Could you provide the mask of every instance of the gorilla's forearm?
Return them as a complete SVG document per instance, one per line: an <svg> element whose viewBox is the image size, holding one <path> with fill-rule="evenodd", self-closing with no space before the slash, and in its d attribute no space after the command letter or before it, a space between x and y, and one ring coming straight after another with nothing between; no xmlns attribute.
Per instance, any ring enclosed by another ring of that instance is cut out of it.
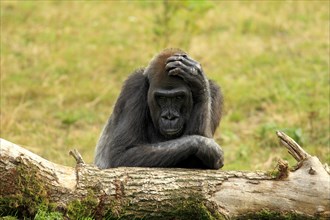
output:
<svg viewBox="0 0 330 220"><path fill-rule="evenodd" d="M201 135L203 135L210 138L213 137L210 124L211 120L211 105L212 105L211 101L211 97L210 86L209 82L204 73L203 72L203 77L204 91L203 97L204 99L201 103L196 105L196 106L200 108L199 111L201 115L204 115L204 117L202 121L201 120L202 131L205 132Z"/></svg>
<svg viewBox="0 0 330 220"><path fill-rule="evenodd" d="M123 152L115 158L111 158L111 167L128 166L156 167L164 167L173 166L173 167L181 161L193 155L198 155L204 158L208 158L207 161L203 161L207 167L212 168L210 169L217 168L215 164L221 164L222 161L219 163L222 157L222 150L212 139L206 138L202 136L196 135L189 136L185 136L174 140L172 140L150 144L145 144L137 145L128 149Z"/></svg>
<svg viewBox="0 0 330 220"><path fill-rule="evenodd" d="M163 142L154 143L150 144L142 144L134 146L122 152L121 155L111 159L111 167L126 166L131 166L154 167L162 167L175 166L179 161L183 160L196 153L198 149L198 146L201 142L199 136L195 135L191 136L187 136L176 139Z"/></svg>
<svg viewBox="0 0 330 220"><path fill-rule="evenodd" d="M212 106L211 100L212 102L210 91L210 86L208 81L205 81L204 85L204 89L198 100L195 100L195 104L192 111L194 112L198 112L200 114L192 114L190 122L188 126L195 129L197 129L191 132L197 134L210 138L214 137L213 136L210 124L211 120L211 104Z"/></svg>

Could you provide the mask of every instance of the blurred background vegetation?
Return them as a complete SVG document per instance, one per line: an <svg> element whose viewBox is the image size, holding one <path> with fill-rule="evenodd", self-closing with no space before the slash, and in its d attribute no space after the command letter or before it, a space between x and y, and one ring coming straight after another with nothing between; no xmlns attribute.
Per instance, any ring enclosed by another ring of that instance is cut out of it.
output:
<svg viewBox="0 0 330 220"><path fill-rule="evenodd" d="M111 112L124 81L135 68L144 67L155 54L167 47L178 47L188 52L192 57L201 62L207 75L221 85L225 96L225 114L215 138L225 151L225 169L258 170L272 170L280 157L293 162L284 148L279 145L275 132L279 129L284 131L305 147L309 153L317 156L324 162L330 163L329 144L329 1L241 1L179 1L109 1L105 2L61 1L10 1L2 0L1 8L1 137L18 144L52 161L66 165L74 165L74 160L66 153L73 148L77 148L87 162L92 163L95 145L103 126Z"/></svg>

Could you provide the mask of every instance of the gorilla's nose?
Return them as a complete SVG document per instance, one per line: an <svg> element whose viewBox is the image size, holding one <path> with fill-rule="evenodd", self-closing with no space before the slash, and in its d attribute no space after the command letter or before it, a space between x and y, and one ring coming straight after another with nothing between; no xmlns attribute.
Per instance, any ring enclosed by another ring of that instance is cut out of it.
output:
<svg viewBox="0 0 330 220"><path fill-rule="evenodd" d="M165 114L161 116L163 119L170 120L174 120L178 118L178 116L171 114Z"/></svg>

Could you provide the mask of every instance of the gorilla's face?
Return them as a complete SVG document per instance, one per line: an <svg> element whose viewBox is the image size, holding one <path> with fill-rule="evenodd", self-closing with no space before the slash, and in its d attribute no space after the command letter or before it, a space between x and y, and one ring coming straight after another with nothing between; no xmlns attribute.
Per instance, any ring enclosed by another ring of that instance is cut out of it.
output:
<svg viewBox="0 0 330 220"><path fill-rule="evenodd" d="M192 108L192 95L189 87L181 78L172 76L168 76L159 81L160 80L151 81L148 93L148 104L152 120L154 125L164 137L169 139L174 138L181 136L185 129L185 125L190 116Z"/></svg>

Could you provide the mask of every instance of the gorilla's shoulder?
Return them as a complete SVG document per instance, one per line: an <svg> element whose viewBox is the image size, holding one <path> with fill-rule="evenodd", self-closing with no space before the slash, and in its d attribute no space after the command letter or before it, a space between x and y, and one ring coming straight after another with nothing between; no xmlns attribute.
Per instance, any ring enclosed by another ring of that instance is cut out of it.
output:
<svg viewBox="0 0 330 220"><path fill-rule="evenodd" d="M133 82L143 80L145 80L146 76L143 74L145 70L145 68L138 68L140 69L136 69L133 73L130 74L126 80L126 84L128 82Z"/></svg>
<svg viewBox="0 0 330 220"><path fill-rule="evenodd" d="M141 68L136 70L130 75L129 75L125 82L123 87L122 88L121 94L120 98L123 98L124 100L132 98L146 93L148 89L148 85L149 85L147 77L144 74L143 76L144 70L144 68Z"/></svg>
<svg viewBox="0 0 330 220"><path fill-rule="evenodd" d="M128 77L125 81L122 90L123 91L127 90L128 91L144 87L147 85L148 85L148 80L146 76L144 74L143 76L144 70L144 68L140 68L140 69L135 70L132 74L128 76Z"/></svg>

